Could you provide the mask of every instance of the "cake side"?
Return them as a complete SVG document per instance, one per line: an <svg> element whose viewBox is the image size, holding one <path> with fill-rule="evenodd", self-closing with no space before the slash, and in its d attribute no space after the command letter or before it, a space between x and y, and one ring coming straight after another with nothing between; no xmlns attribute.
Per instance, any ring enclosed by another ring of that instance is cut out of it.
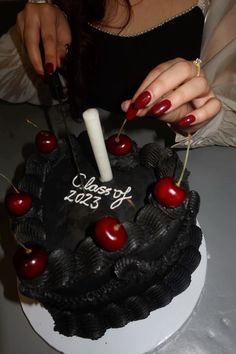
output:
<svg viewBox="0 0 236 354"><path fill-rule="evenodd" d="M158 204L152 195L152 186L155 181L163 176L178 176L181 168L181 163L176 154L170 149L164 149L155 143L146 145L140 152L135 145L130 156L123 158L110 158L115 180L105 185L100 183L96 175L96 169L84 151L85 145L75 139L73 144L85 176L84 183L87 187L86 191L82 190L73 166L67 144L60 142L57 150L47 156L37 155L27 161L25 175L20 184L21 189L33 194L33 208L24 217L16 218L13 223L14 230L19 240L24 243L36 243L46 248L49 254L48 264L42 275L32 280L21 279L20 290L24 295L37 299L49 310L55 321L55 330L68 336L75 335L95 339L101 337L108 328L124 326L128 322L147 317L151 311L168 304L173 298L189 286L192 273L200 263L200 254L198 250L201 242L201 231L196 225L196 217L199 207L199 197L197 193L189 190L186 201L179 208L169 209ZM94 231L93 224L103 215L108 213L117 216L127 232L128 238L127 242L121 250L114 252L108 252L100 248L94 241ZM89 207L81 202L81 196L86 192L93 195L89 200L102 196L96 209L94 199ZM113 208L119 198L113 198L115 193L123 199L118 207ZM71 189L79 196L76 203L71 195ZM185 189L189 188L185 174Z"/></svg>

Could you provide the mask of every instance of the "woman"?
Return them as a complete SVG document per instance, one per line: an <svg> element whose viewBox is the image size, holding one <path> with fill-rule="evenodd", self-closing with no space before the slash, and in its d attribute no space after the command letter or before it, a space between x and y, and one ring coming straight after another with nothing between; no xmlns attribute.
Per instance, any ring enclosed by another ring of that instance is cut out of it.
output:
<svg viewBox="0 0 236 354"><path fill-rule="evenodd" d="M68 73L68 83L71 102L74 112L78 112L79 108L93 105L114 111L118 110L120 105L130 119L148 114L155 115L183 134L176 137L179 147L184 144L186 130L194 133L192 147L217 144L236 146L235 91L235 38L236 30L233 22L236 14L236 0L220 2L220 0L204 1L183 0L178 2L170 0L102 1L54 1L68 15L69 28L65 16L56 6L45 4L28 4L23 12L18 17L18 26L32 63L39 75L44 75L38 47L40 32L44 47L46 70L50 75L57 67L62 65L62 59L66 53L67 44L72 43L67 63ZM34 102L33 87L40 87L28 62L26 69L32 85L29 90L31 97L22 95L21 99ZM194 59L199 57L201 44L203 26L204 30L201 57L204 69L199 71L198 63ZM11 94L2 92L1 97L12 101ZM23 49L19 54L25 56ZM221 110L220 101L224 102Z"/></svg>

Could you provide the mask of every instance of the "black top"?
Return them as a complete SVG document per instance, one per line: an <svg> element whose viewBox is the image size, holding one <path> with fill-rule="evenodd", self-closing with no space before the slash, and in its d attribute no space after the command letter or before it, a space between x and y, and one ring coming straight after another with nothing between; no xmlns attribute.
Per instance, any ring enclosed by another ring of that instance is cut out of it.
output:
<svg viewBox="0 0 236 354"><path fill-rule="evenodd" d="M88 25L88 30L94 41L96 54L96 61L93 75L89 85L88 106L100 107L110 111L120 112L120 106L121 102L132 97L135 92L150 71L160 63L178 57L182 57L188 60L193 60L200 56L200 51L203 27L204 23L204 16L200 8L197 6L189 11L168 21L160 26L138 35L126 37L107 33Z"/></svg>

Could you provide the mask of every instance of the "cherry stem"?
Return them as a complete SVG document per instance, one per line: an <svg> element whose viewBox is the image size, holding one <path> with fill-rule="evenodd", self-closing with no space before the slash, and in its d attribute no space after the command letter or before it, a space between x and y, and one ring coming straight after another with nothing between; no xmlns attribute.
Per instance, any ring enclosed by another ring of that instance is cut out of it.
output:
<svg viewBox="0 0 236 354"><path fill-rule="evenodd" d="M136 207L133 201L131 200L133 199L126 199L126 200L130 205L131 206L135 209L136 209Z"/></svg>
<svg viewBox="0 0 236 354"><path fill-rule="evenodd" d="M192 134L188 133L188 144L187 148L184 162L182 171L179 179L177 183L175 184L179 187L181 185L182 179L183 179L187 164L189 156L190 149L191 145L191 135Z"/></svg>
<svg viewBox="0 0 236 354"><path fill-rule="evenodd" d="M115 226L114 224L114 230L117 231L119 230L121 225L120 224L116 224Z"/></svg>
<svg viewBox="0 0 236 354"><path fill-rule="evenodd" d="M17 194L18 192L19 194L19 190L15 187L11 181L11 180L1 173L0 172L0 177L2 177L6 182L7 180L8 184L10 184Z"/></svg>
<svg viewBox="0 0 236 354"><path fill-rule="evenodd" d="M26 119L26 123L27 123L33 126L38 129L39 129L39 126L29 119Z"/></svg>
<svg viewBox="0 0 236 354"><path fill-rule="evenodd" d="M22 243L18 240L15 234L13 234L13 236L15 240L18 245L25 249L26 253L29 254L32 252L32 249L28 248Z"/></svg>
<svg viewBox="0 0 236 354"><path fill-rule="evenodd" d="M127 121L127 119L125 119L122 124L122 125L117 134L116 139L115 137L116 142L119 142L120 136Z"/></svg>

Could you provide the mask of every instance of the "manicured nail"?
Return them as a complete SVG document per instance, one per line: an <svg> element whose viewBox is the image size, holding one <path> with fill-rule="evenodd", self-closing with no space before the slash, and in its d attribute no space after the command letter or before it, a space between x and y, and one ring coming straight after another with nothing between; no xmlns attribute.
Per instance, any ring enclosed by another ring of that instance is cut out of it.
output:
<svg viewBox="0 0 236 354"><path fill-rule="evenodd" d="M54 71L54 67L52 63L46 63L45 67L46 71L46 72L48 75L52 75Z"/></svg>
<svg viewBox="0 0 236 354"><path fill-rule="evenodd" d="M130 104L130 105L126 113L126 118L127 120L131 120L135 118L137 114L138 110L139 109L135 109L133 105L134 104Z"/></svg>
<svg viewBox="0 0 236 354"><path fill-rule="evenodd" d="M137 98L134 103L134 108L138 110L143 108L147 106L146 105L150 102L152 97L151 98L151 93L149 91L145 91L141 93Z"/></svg>
<svg viewBox="0 0 236 354"><path fill-rule="evenodd" d="M166 112L171 107L171 103L170 100L166 99L162 101L153 106L150 113L153 115L158 116L160 116Z"/></svg>
<svg viewBox="0 0 236 354"><path fill-rule="evenodd" d="M179 123L178 121L177 126L181 128L190 126L194 121L195 123L196 117L193 115L189 115L179 120Z"/></svg>

